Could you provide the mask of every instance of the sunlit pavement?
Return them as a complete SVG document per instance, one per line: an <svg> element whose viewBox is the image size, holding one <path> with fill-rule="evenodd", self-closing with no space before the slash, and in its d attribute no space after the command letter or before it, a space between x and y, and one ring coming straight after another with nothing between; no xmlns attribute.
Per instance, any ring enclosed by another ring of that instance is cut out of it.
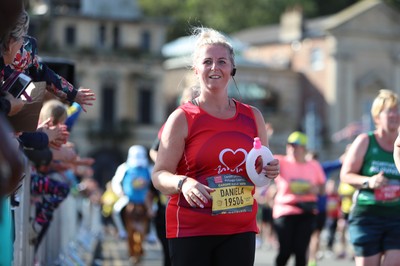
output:
<svg viewBox="0 0 400 266"><path fill-rule="evenodd" d="M265 247L261 247L256 250L255 266L274 266L274 262L277 252L276 250L269 248ZM338 266L336 265L345 266L353 266L355 265L354 261L350 258L337 259L332 253L332 255L327 253L323 255L321 259L317 261L317 266ZM293 255L287 264L287 266L293 266L294 264L294 258ZM320 254L324 254L323 252Z"/></svg>
<svg viewBox="0 0 400 266"><path fill-rule="evenodd" d="M137 264L133 264L130 260L127 248L127 241L118 238L118 237L109 235L105 235L100 241L93 262L93 266L129 266L133 265L148 266L162 266L162 258L161 247L159 243L153 243L151 244L147 242L144 243L145 254L141 262Z"/></svg>
<svg viewBox="0 0 400 266"><path fill-rule="evenodd" d="M127 244L125 240L118 239L117 237L109 235L105 235L99 243L93 262L93 266L129 266L134 265L129 259L127 248ZM150 244L146 242L144 245L146 252L142 261L135 265L142 266L162 266L162 257L161 246L157 243ZM256 250L255 266L272 266L276 255L276 250L263 246ZM354 261L349 258L341 259L336 259L334 256L326 254L322 259L317 262L317 266L331 266L335 265L346 266L355 266ZM287 265L290 266L294 265L294 261L292 257ZM233 265L237 266L241 265Z"/></svg>

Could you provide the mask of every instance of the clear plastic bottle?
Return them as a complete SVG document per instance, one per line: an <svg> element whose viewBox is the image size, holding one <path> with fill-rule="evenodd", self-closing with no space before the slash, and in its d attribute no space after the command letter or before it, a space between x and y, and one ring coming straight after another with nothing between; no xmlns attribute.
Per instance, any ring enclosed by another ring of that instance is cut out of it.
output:
<svg viewBox="0 0 400 266"><path fill-rule="evenodd" d="M261 145L261 140L257 137L254 138L253 148L248 154L246 158L246 170L249 177L253 182L255 185L259 187L267 185L270 183L271 179L270 179L264 175L266 174L262 171L258 174L255 168L255 163L258 157L261 156L263 163L263 167L264 167L270 162L274 159L273 155L269 149L265 146Z"/></svg>

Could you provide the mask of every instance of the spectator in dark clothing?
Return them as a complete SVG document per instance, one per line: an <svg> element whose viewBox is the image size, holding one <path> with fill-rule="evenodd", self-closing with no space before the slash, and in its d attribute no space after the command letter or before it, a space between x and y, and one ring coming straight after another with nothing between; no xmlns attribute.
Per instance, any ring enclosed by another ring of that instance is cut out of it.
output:
<svg viewBox="0 0 400 266"><path fill-rule="evenodd" d="M6 0L0 0L0 43L1 43L5 36L14 26L18 17L18 16L23 9L23 1L21 0L12 0L14 1Z"/></svg>
<svg viewBox="0 0 400 266"><path fill-rule="evenodd" d="M23 9L23 0L16 0L12 1L6 0L0 0L0 47L3 47L4 43L5 45L9 39L10 32L12 28L14 28L16 24L20 14ZM10 97L13 97L10 95L5 93L0 90L0 111L7 115L12 115L13 114L12 110L15 109L15 104L12 103ZM4 50L0 48L0 61L3 61L3 54ZM22 101L18 101L21 105L21 109L23 105ZM1 73L3 69L0 68Z"/></svg>
<svg viewBox="0 0 400 266"><path fill-rule="evenodd" d="M10 208L10 201L8 195L14 191L19 182L22 172L23 165L22 154L19 150L16 139L11 136L12 130L4 116L13 115L22 109L23 101L15 99L9 93L5 93L0 87L0 137L1 141L0 150L0 167L4 170L3 166L9 169L9 173L0 172L0 232L2 236L2 241L0 241L0 248L1 252L0 261L0 265L12 265L13 246L12 229L12 220ZM2 46L10 31L14 26L23 7L23 0L0 0L0 46ZM0 61L3 60L3 52L0 48ZM2 69L0 69L0 75L1 76ZM3 79L0 77L0 83Z"/></svg>

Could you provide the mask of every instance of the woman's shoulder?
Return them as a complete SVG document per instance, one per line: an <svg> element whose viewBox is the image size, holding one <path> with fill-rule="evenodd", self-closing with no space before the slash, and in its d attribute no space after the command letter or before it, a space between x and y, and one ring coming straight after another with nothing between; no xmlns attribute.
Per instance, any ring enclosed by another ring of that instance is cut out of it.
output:
<svg viewBox="0 0 400 266"><path fill-rule="evenodd" d="M373 132L365 132L367 133L362 133L357 136L353 142L352 145L359 146L357 147L364 146L368 146L371 138L375 135L374 134Z"/></svg>
<svg viewBox="0 0 400 266"><path fill-rule="evenodd" d="M190 114L197 111L195 110L200 108L195 108L193 107L197 107L192 104L188 102L188 103L183 104L179 106L171 113L169 117L177 118L182 117L183 117L188 114Z"/></svg>
<svg viewBox="0 0 400 266"><path fill-rule="evenodd" d="M176 108L176 110L179 110L180 109L186 112L197 112L201 109L194 103L195 102L189 101L187 102L186 102Z"/></svg>
<svg viewBox="0 0 400 266"><path fill-rule="evenodd" d="M184 106L180 106L174 110L169 116L163 127L163 133L165 130L170 131L171 129L173 130L187 125L188 117L190 117L190 116L184 108L181 108Z"/></svg>
<svg viewBox="0 0 400 266"><path fill-rule="evenodd" d="M188 119L192 119L198 115L201 114L201 109L196 105L191 102L187 102L179 106L171 115L173 114L178 117L182 117L184 116Z"/></svg>
<svg viewBox="0 0 400 266"><path fill-rule="evenodd" d="M251 105L245 103L234 98L232 98L232 99L239 108L243 108L246 109L251 110L255 111L254 110L258 111L259 110L255 107Z"/></svg>
<svg viewBox="0 0 400 266"><path fill-rule="evenodd" d="M261 112L257 107L244 103L233 98L232 98L236 105L239 111L239 112L244 113L248 115L252 115L257 119L258 117L258 119L263 117Z"/></svg>

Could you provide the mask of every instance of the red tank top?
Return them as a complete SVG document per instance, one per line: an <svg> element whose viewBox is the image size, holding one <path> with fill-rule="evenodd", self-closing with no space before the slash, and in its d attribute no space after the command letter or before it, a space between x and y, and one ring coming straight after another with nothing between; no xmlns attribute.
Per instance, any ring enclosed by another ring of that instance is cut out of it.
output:
<svg viewBox="0 0 400 266"><path fill-rule="evenodd" d="M168 203L166 216L167 222L167 237L171 238L206 235L223 235L247 232L258 232L256 222L257 204L253 199L254 187L247 175L245 167L245 160L248 153L252 148L254 139L257 135L257 128L253 112L250 106L234 101L236 105L236 113L234 117L229 119L220 119L210 115L200 108L192 103L187 103L179 107L185 112L188 125L188 135L183 155L178 165L177 173L195 178L201 183L211 186L210 182L224 187L218 193L217 197L213 197L213 202L209 202L203 209L190 207L181 193L172 195Z"/></svg>

